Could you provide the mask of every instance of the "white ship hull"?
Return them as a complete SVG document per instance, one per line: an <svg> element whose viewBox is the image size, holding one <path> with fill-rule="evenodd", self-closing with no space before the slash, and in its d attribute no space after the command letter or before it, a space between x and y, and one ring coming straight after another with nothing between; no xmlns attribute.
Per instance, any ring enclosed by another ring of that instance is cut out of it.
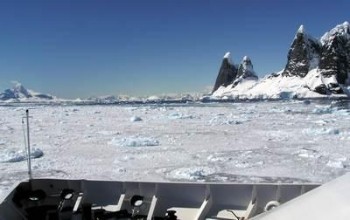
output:
<svg viewBox="0 0 350 220"><path fill-rule="evenodd" d="M0 220L58 220L127 219L145 219L149 220L174 219L190 220L199 219L249 219L261 216L268 210L286 204L291 200L302 195L320 186L316 184L245 184L223 183L167 183L145 182L126 182L79 180L35 179L18 184L14 189L0 204ZM141 204L135 204L135 198L142 200Z"/></svg>

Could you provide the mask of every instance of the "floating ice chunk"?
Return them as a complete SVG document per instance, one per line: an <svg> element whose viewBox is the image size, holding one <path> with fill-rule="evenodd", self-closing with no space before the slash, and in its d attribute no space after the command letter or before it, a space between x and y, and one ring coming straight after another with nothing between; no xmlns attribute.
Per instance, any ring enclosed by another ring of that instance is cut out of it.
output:
<svg viewBox="0 0 350 220"><path fill-rule="evenodd" d="M7 143L5 141L0 139L0 145L5 145Z"/></svg>
<svg viewBox="0 0 350 220"><path fill-rule="evenodd" d="M272 108L267 112L274 113L280 113L284 112L284 109L281 109L274 107Z"/></svg>
<svg viewBox="0 0 350 220"><path fill-rule="evenodd" d="M168 117L170 119L174 119L172 120L177 119L193 119L193 116L191 115L184 115L180 113L176 112L175 113L171 113Z"/></svg>
<svg viewBox="0 0 350 220"><path fill-rule="evenodd" d="M25 151L21 150L16 151L14 150L6 150L6 151L1 153L0 160L0 162L20 162L26 160L27 160L27 154ZM31 158L33 158L33 159L42 157L44 155L43 151L37 148L33 148L31 152Z"/></svg>
<svg viewBox="0 0 350 220"><path fill-rule="evenodd" d="M176 179L195 180L204 180L206 176L210 175L214 173L215 173L215 169L207 167L183 167L185 168L180 168L173 170L166 174L167 178L172 179Z"/></svg>
<svg viewBox="0 0 350 220"><path fill-rule="evenodd" d="M310 129L304 129L303 132L304 133L308 135L314 136L321 135L327 135L325 134L332 135L337 135L341 133L339 129L333 128L320 128L314 129L308 128Z"/></svg>
<svg viewBox="0 0 350 220"><path fill-rule="evenodd" d="M299 150L296 154L300 157L305 158L320 158L321 156L318 152L318 151L311 149L303 149Z"/></svg>
<svg viewBox="0 0 350 220"><path fill-rule="evenodd" d="M324 126L325 125L329 123L328 121L324 120L318 120L313 123Z"/></svg>
<svg viewBox="0 0 350 220"><path fill-rule="evenodd" d="M237 162L235 163L235 167L240 168L245 168L250 167L250 164L247 162L241 161L243 162Z"/></svg>
<svg viewBox="0 0 350 220"><path fill-rule="evenodd" d="M246 121L248 120L241 120L229 119L220 115L218 116L216 116L209 120L209 125L213 126L216 125L237 125L242 124Z"/></svg>
<svg viewBox="0 0 350 220"><path fill-rule="evenodd" d="M329 160L327 164L328 167L337 168L341 169L345 167L343 163L343 161L339 160Z"/></svg>
<svg viewBox="0 0 350 220"><path fill-rule="evenodd" d="M130 118L130 121L133 122L138 122L143 120L141 118L137 116L134 116Z"/></svg>
<svg viewBox="0 0 350 220"><path fill-rule="evenodd" d="M316 107L312 112L315 114L331 114L333 111L332 107L329 105L327 106L316 106Z"/></svg>
<svg viewBox="0 0 350 220"><path fill-rule="evenodd" d="M119 138L114 138L108 143L110 144L118 146L129 147L134 147L153 146L159 146L159 141L151 137L147 137L131 136L133 137Z"/></svg>
<svg viewBox="0 0 350 220"><path fill-rule="evenodd" d="M269 112L274 113L284 113L288 112L286 113L292 112L292 110L288 108L284 107L280 108L277 107L273 107L273 108L269 110Z"/></svg>
<svg viewBox="0 0 350 220"><path fill-rule="evenodd" d="M231 158L227 158L227 157L225 158L224 156L214 155L209 155L207 158L208 161L211 162L228 162L226 161L233 159Z"/></svg>
<svg viewBox="0 0 350 220"><path fill-rule="evenodd" d="M344 109L339 109L335 107L333 107L330 105L326 106L316 106L316 107L312 112L315 114L329 114L344 115L346 116L350 114L349 111L350 110Z"/></svg>

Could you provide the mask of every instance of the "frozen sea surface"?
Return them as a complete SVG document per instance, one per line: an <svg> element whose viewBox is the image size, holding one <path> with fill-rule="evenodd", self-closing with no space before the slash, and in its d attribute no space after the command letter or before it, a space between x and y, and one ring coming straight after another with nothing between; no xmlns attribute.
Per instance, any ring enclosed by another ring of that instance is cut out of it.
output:
<svg viewBox="0 0 350 220"><path fill-rule="evenodd" d="M37 158L32 160L34 177L81 178L90 179L156 181L200 181L239 182L326 182L350 170L350 118L349 103L345 102L325 100L308 102L302 101L230 103L220 104L158 105L144 105L122 106L118 105L70 106L30 106L31 122L31 141L33 148L39 149ZM23 152L23 141L22 118L25 112L26 106L1 106L0 114L0 196L16 181L27 178L27 166Z"/></svg>

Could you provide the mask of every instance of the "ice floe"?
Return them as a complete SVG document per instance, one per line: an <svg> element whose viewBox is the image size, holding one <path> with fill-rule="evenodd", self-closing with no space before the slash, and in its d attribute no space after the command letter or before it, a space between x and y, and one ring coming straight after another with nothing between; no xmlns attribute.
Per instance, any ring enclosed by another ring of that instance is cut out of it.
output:
<svg viewBox="0 0 350 220"><path fill-rule="evenodd" d="M142 121L141 117L135 116L134 116L130 118L130 122L138 122Z"/></svg>
<svg viewBox="0 0 350 220"><path fill-rule="evenodd" d="M0 155L0 162L20 162L26 160L27 160L27 152L26 152L23 150L4 150L6 151L2 151ZM31 158L39 158L43 156L44 154L42 150L37 148L35 148L31 150Z"/></svg>
<svg viewBox="0 0 350 220"><path fill-rule="evenodd" d="M305 129L304 128L303 133L308 135L310 136L327 135L338 135L342 132L339 129L335 128L327 128L321 127L323 128L311 128Z"/></svg>
<svg viewBox="0 0 350 220"><path fill-rule="evenodd" d="M166 174L166 177L169 179L190 180L204 180L206 177L207 176L212 174L215 173L215 169L213 168L202 166L198 167L187 167L179 168L172 170Z"/></svg>
<svg viewBox="0 0 350 220"><path fill-rule="evenodd" d="M217 154L214 155L212 154L207 157L208 162L226 162L232 159L231 157L224 157Z"/></svg>
<svg viewBox="0 0 350 220"><path fill-rule="evenodd" d="M159 146L159 141L152 137L133 136L129 137L119 138L114 138L108 143L110 144L118 146L127 147L135 147L154 146Z"/></svg>
<svg viewBox="0 0 350 220"><path fill-rule="evenodd" d="M218 115L216 116L215 116L209 120L208 124L212 126L219 125L238 125L242 124L248 120L244 118L246 117L242 117L242 119L235 119L231 117L230 116L226 117L222 115Z"/></svg>
<svg viewBox="0 0 350 220"><path fill-rule="evenodd" d="M301 101L214 103L200 103L184 105L170 105L158 104L118 106L42 106L32 111L31 130L32 144L49 144L45 149L45 158L33 160L33 168L37 167L41 171L52 169L62 169L71 178L83 178L92 179L101 178L127 180L158 180L163 181L183 179L193 181L276 181L269 178L287 177L299 182L305 180L315 182L325 182L334 178L344 172L350 172L350 160L342 161L341 156L350 158L350 130L349 123L350 115L346 115L350 105L348 101L312 100L310 104L305 104ZM0 177L11 182L17 170L23 170L23 178L26 174L25 161L18 163L4 163L5 149L15 150L22 149L23 137L21 122L22 113L15 111L10 107L0 107L1 116L0 121L0 141L4 142L0 147ZM129 122L132 116L143 118L143 122ZM53 178L62 176L54 173ZM0 189L4 190L0 179ZM73 111L74 107L80 111Z"/></svg>
<svg viewBox="0 0 350 220"><path fill-rule="evenodd" d="M332 105L329 105L325 106L315 106L315 110L314 108L312 112L315 114L329 114L333 113L334 109L330 106Z"/></svg>
<svg viewBox="0 0 350 220"><path fill-rule="evenodd" d="M322 156L317 150L309 149L302 149L298 151L297 150L296 155L298 155L300 157L305 158L316 159L321 157Z"/></svg>
<svg viewBox="0 0 350 220"><path fill-rule="evenodd" d="M350 115L349 111L347 109L343 109L329 105L324 106L316 105L312 112L315 114L332 114L341 116L345 116Z"/></svg>
<svg viewBox="0 0 350 220"><path fill-rule="evenodd" d="M347 157L339 154L332 154L334 155L330 155L327 163L326 166L333 168L342 169L348 166L349 166L349 161Z"/></svg>
<svg viewBox="0 0 350 220"><path fill-rule="evenodd" d="M175 112L170 114L169 113L168 118L173 120L180 119L191 119L195 118L191 115L185 115L181 113Z"/></svg>
<svg viewBox="0 0 350 220"><path fill-rule="evenodd" d="M329 167L333 168L337 168L341 169L345 167L343 161L339 160L329 160L326 165Z"/></svg>

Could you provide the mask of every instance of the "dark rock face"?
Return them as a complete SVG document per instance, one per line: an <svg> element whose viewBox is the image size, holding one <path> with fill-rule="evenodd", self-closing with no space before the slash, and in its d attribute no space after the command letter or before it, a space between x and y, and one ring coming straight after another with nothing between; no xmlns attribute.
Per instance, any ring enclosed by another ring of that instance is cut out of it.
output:
<svg viewBox="0 0 350 220"><path fill-rule="evenodd" d="M288 53L288 60L284 72L281 74L284 76L294 76L305 77L309 71L317 66L319 58L320 51L320 47L319 43L304 32L304 28L305 27L301 26L298 31L294 39L290 49Z"/></svg>
<svg viewBox="0 0 350 220"><path fill-rule="evenodd" d="M236 77L237 73L237 68L232 64L231 64L229 56L226 57L226 54L222 62L217 78L212 92L214 92L221 86L227 86L233 82Z"/></svg>
<svg viewBox="0 0 350 220"><path fill-rule="evenodd" d="M350 73L350 40L348 40L343 37L339 36L335 36L334 39L327 44L322 48L322 56L319 67L323 76L327 78L332 76L336 76L337 81L341 84L345 84L348 77L348 73Z"/></svg>
<svg viewBox="0 0 350 220"><path fill-rule="evenodd" d="M335 78L337 82L328 83L326 86L329 92L339 94L344 93L340 84L345 85L350 83L349 81L348 74L350 74L350 26L348 22L344 22L343 24L338 25L330 31L325 34L321 39L322 46L320 63L319 64L320 73L324 79L331 78Z"/></svg>

